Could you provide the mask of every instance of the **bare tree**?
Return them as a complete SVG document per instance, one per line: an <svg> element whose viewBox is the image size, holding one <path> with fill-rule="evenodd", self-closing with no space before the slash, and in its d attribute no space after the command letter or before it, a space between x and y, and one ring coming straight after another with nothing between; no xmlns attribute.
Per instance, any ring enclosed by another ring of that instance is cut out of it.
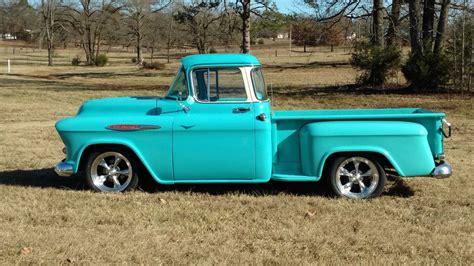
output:
<svg viewBox="0 0 474 266"><path fill-rule="evenodd" d="M435 0L425 0L424 2L423 15L422 29L423 47L424 51L430 51L432 50L433 40L433 33L435 14Z"/></svg>
<svg viewBox="0 0 474 266"><path fill-rule="evenodd" d="M420 6L421 0L408 0L409 5L410 35L411 49L411 53L414 55L418 55L418 56L422 55L422 46L420 42L421 20L421 11Z"/></svg>
<svg viewBox="0 0 474 266"><path fill-rule="evenodd" d="M192 3L189 5L182 5L180 9L174 15L175 20L179 23L185 26L187 33L189 33L192 42L200 54L207 53L209 48L210 27L216 23L220 18L222 13L218 12L218 8L222 2L218 1L203 1L199 3Z"/></svg>
<svg viewBox="0 0 474 266"><path fill-rule="evenodd" d="M174 42L173 29L173 18L171 17L169 17L168 26L167 39L166 43L167 55L167 63L170 63L170 54L171 46Z"/></svg>
<svg viewBox="0 0 474 266"><path fill-rule="evenodd" d="M375 45L379 46L383 46L383 37L384 36L383 29L383 11L384 7L383 4L383 0L373 0L373 36L372 41Z"/></svg>
<svg viewBox="0 0 474 266"><path fill-rule="evenodd" d="M439 56L443 47L444 37L446 30L449 8L450 4L450 0L442 0L441 4L441 8L438 23L437 30L434 48L434 52L435 56Z"/></svg>
<svg viewBox="0 0 474 266"><path fill-rule="evenodd" d="M2 34L9 33L15 38L27 41L31 41L31 33L27 30L35 29L38 25L40 17L36 11L29 3L27 0L0 0L0 16L1 30L0 28Z"/></svg>
<svg viewBox="0 0 474 266"><path fill-rule="evenodd" d="M240 16L242 20L242 43L241 45L242 53L249 53L250 51L250 25L251 5L251 1L249 0L238 0L237 3L240 3L242 8L241 9L239 13Z"/></svg>
<svg viewBox="0 0 474 266"><path fill-rule="evenodd" d="M392 3L391 11L389 17L389 26L387 34L387 44L389 45L398 44L399 40L400 15L401 4L401 0L393 0Z"/></svg>
<svg viewBox="0 0 474 266"><path fill-rule="evenodd" d="M332 27L340 23L344 19L349 19L354 20L373 16L373 7L368 6L374 2L363 0L303 0L304 5L306 8L300 12L305 15L311 17L314 21L320 24L322 36L326 35L323 33L330 31ZM380 20L383 24L383 12ZM382 5L382 13L383 11L383 3Z"/></svg>
<svg viewBox="0 0 474 266"><path fill-rule="evenodd" d="M135 45L137 54L137 62L139 65L143 61L142 54L142 43L147 31L146 27L147 28L154 27L151 23L151 15L162 10L170 4L170 0L129 0L126 6L126 10L128 14L129 20L128 26L129 30L135 41Z"/></svg>
<svg viewBox="0 0 474 266"><path fill-rule="evenodd" d="M56 14L59 2L58 0L41 0L40 13L41 11L43 26L43 32L47 43L48 59L48 66L53 66L53 60L54 38L56 26Z"/></svg>
<svg viewBox="0 0 474 266"><path fill-rule="evenodd" d="M307 51L307 46L313 46L318 44L319 38L321 34L319 25L313 20L309 18L298 18L293 20L292 27L292 42L297 45L302 46L305 54Z"/></svg>
<svg viewBox="0 0 474 266"><path fill-rule="evenodd" d="M242 23L242 38L241 49L242 53L250 53L250 41L251 15L253 14L261 17L261 11L269 8L270 0L235 0L231 6L233 7L241 19Z"/></svg>
<svg viewBox="0 0 474 266"><path fill-rule="evenodd" d="M100 54L102 35L104 28L111 18L113 14L124 7L116 0L79 0L79 3L74 2L70 2L70 4L64 7L72 13L68 16L65 16L64 20L68 22L69 26L80 36L81 44L84 50L86 57L86 61L88 65L95 65Z"/></svg>
<svg viewBox="0 0 474 266"><path fill-rule="evenodd" d="M241 23L240 18L235 9L229 8L224 1L224 10L219 21L218 26L216 37L220 40L221 44L224 45L226 52L229 48L229 47L237 42L241 39L242 34L240 34L241 30ZM239 34L239 36L236 35Z"/></svg>

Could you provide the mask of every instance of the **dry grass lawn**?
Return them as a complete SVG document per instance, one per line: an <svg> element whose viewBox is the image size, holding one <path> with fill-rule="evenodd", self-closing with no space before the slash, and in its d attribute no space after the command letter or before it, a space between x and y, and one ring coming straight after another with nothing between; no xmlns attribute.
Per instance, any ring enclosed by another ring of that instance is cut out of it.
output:
<svg viewBox="0 0 474 266"><path fill-rule="evenodd" d="M357 72L347 66L325 66L313 62L332 61L322 52L310 56L271 58L272 51L256 51L269 56L262 59L267 68L266 74L275 89L275 109L391 107L422 107L446 112L454 127L454 136L446 142L446 154L455 171L451 178L442 180L427 178L394 179L380 198L364 201L335 199L327 196L319 183L273 183L258 185L157 186L143 191L116 195L93 193L86 189L81 177L61 178L53 174L52 167L62 156L62 145L54 129L54 122L62 117L74 115L82 102L90 98L129 95L162 95L179 65L174 61L161 71L144 71L126 62L132 55L114 55L109 66L102 68L76 67L68 66L72 52L63 55L59 61L60 66L49 68L42 65L44 53L31 53L29 63L16 64L12 75L4 74L4 64L0 66L0 173L0 263L86 263L263 264L345 263L474 264L473 184L474 162L474 115L472 98L443 94L394 94L335 91L314 89L336 84L343 86L353 82ZM338 60L347 60L347 55L343 52L334 56ZM4 62L9 55L0 51L0 62ZM31 63L34 57L39 63Z"/></svg>

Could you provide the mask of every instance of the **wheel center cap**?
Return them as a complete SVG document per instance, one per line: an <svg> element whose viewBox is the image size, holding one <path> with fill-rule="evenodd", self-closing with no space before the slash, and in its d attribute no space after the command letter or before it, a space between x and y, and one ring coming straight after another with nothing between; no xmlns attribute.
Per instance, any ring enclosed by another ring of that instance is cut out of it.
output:
<svg viewBox="0 0 474 266"><path fill-rule="evenodd" d="M108 174L111 175L115 175L117 173L118 169L117 168L113 168L109 170Z"/></svg>

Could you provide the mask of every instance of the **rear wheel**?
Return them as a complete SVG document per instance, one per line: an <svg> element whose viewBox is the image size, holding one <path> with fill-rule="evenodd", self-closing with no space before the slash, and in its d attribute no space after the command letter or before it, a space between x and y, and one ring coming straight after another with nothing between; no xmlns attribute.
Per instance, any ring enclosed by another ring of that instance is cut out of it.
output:
<svg viewBox="0 0 474 266"><path fill-rule="evenodd" d="M103 150L94 152L89 156L86 173L86 180L89 187L95 191L102 192L121 192L135 189L138 184L138 177L137 173L138 167L134 156L125 150L115 149L111 149L107 150Z"/></svg>
<svg viewBox="0 0 474 266"><path fill-rule="evenodd" d="M361 199L379 196L383 191L386 180L386 175L384 170L376 160L370 157L354 155L352 156L339 157L333 162L330 173L330 184L331 188L336 195L343 197L355 199Z"/></svg>

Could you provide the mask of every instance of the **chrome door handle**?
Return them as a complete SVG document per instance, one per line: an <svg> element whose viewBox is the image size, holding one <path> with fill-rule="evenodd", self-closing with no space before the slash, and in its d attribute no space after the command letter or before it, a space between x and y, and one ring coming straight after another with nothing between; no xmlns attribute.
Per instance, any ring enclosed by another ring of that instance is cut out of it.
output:
<svg viewBox="0 0 474 266"><path fill-rule="evenodd" d="M235 108L233 109L233 113L242 113L249 112L250 110L250 108L248 107L238 107L240 108Z"/></svg>

